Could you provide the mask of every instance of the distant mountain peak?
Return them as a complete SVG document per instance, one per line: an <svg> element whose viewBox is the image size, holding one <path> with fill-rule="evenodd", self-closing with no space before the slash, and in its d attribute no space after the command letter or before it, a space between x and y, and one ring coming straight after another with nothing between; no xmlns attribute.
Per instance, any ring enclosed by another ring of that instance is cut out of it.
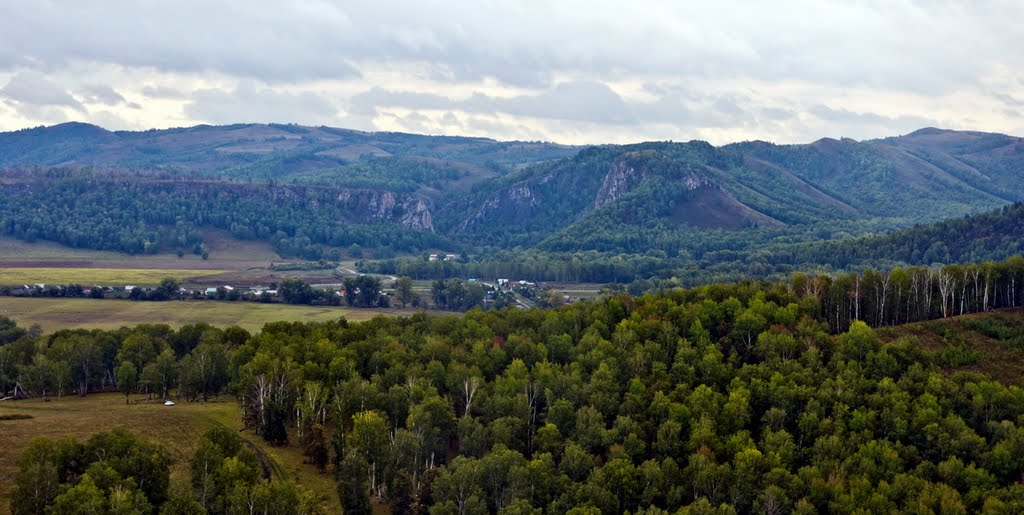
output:
<svg viewBox="0 0 1024 515"><path fill-rule="evenodd" d="M97 125L83 122L71 121L47 127L40 128L59 134L80 134L84 135L105 134L112 134L111 132Z"/></svg>
<svg viewBox="0 0 1024 515"><path fill-rule="evenodd" d="M955 132L949 130L932 127L925 127L905 135L909 137L920 136L925 136L936 135L951 132Z"/></svg>

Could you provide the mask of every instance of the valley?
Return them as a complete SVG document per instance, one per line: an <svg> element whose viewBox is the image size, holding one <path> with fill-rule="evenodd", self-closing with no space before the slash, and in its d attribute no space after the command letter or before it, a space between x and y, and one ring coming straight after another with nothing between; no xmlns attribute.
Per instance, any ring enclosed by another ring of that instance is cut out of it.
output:
<svg viewBox="0 0 1024 515"><path fill-rule="evenodd" d="M659 264L644 269L570 278L576 282L628 282L656 277L686 277L687 285L724 279L715 269L734 271L733 277L773 277L826 264L827 259L800 257L806 248L986 212L1021 200L1020 138L995 134L924 129L899 137L865 141L823 139L803 146L748 142L715 147L700 141L573 147L546 144L346 131L336 129L271 125L208 126L142 133L112 132L82 124L65 125L0 134L2 188L10 202L0 204L1 233L23 240L53 240L77 248L124 252L141 259L179 251L192 260L204 252L215 261L228 258L216 241L226 236L249 245L266 245L249 266L276 259L274 253L293 259L359 262L362 271L384 270L374 260L414 259L439 250L469 256L471 263L498 262L509 264L543 258L563 262L587 254L586 261L654 258ZM72 232L60 224L71 217L82 222ZM186 168L177 160L187 148L193 157ZM869 257L838 266L871 266ZM903 264L932 264L908 255ZM57 198L75 198L70 204L50 205ZM362 154L342 151L358 143ZM711 272L694 275L694 266ZM1001 259L1008 254L975 257Z"/></svg>
<svg viewBox="0 0 1024 515"><path fill-rule="evenodd" d="M211 512L280 498L308 513L454 511L462 501L476 513L505 513L510 506L561 512L579 504L603 513L721 507L748 514L768 505L795 512L896 511L941 503L955 512L1018 508L1021 391L1024 211L1019 137L923 129L905 136L865 141L823 139L810 144L666 142L586 147L253 124L130 133L72 124L0 134L0 317L0 440L27 462L3 455L0 468L17 479L0 489L0 504L13 510L68 502L56 482L42 499L26 498L35 471L57 470L83 490L120 462L105 458L78 472L61 460L70 442L46 455L44 438L74 433L85 450L131 438L169 450L167 488L146 494L166 506L192 506ZM105 432L129 426L136 436ZM241 477L233 492L222 478Z"/></svg>

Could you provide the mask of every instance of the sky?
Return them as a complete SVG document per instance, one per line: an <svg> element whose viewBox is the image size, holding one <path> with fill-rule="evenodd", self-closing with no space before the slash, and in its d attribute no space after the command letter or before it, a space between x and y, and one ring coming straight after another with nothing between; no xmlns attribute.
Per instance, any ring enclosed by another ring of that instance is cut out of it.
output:
<svg viewBox="0 0 1024 515"><path fill-rule="evenodd" d="M281 123L582 144L701 139L716 144L758 139L782 143L808 142L823 137L866 139L904 134L926 126L1024 135L1024 52L1019 51L1024 2L1016 1L676 1L525 0L503 1L338 1L92 0L86 1L0 0L0 131L82 120L116 131L249 122Z"/></svg>

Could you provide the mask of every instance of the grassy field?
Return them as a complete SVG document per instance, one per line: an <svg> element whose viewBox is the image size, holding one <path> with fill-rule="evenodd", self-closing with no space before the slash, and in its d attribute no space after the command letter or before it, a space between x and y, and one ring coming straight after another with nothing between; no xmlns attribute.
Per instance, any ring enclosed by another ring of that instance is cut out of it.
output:
<svg viewBox="0 0 1024 515"><path fill-rule="evenodd" d="M219 261L261 261L268 262L281 259L273 250L268 242L239 240L234 238L227 232L213 229L206 229L202 231L204 241L209 251L209 260L205 261L199 256L187 252L181 259L172 252L149 255L130 255L117 252L74 248L47 241L38 241L30 243L0 235L0 261L87 261L100 263L129 264L135 263L141 266L167 261L184 263L183 268Z"/></svg>
<svg viewBox="0 0 1024 515"><path fill-rule="evenodd" d="M92 434L117 428L126 428L137 434L160 444L170 451L175 460L172 470L172 480L185 481L188 477L188 463L203 433L210 428L220 425L237 430L242 429L238 404L227 396L209 403L181 403L169 408L159 403L145 404L145 397L133 398L133 404L127 406L121 394L94 394L83 398L68 396L44 402L39 399L0 402L0 479L0 514L10 513L9 502L13 478L17 469L16 460L25 446L35 435L58 439L69 435L83 440ZM325 501L324 506L332 513L340 513L334 482L330 473L320 474L311 466L302 464L302 455L296 446L274 447L265 444L250 432L244 431L239 434L258 446L273 462L277 476L292 479L304 487L316 491ZM31 415L31 419L3 420L4 415Z"/></svg>
<svg viewBox="0 0 1024 515"><path fill-rule="evenodd" d="M71 284L115 286L134 285L157 285L163 278L172 277L186 283L189 278L227 272L223 270L218 271L175 269L96 268L56 267L0 267L0 285L45 284Z"/></svg>
<svg viewBox="0 0 1024 515"><path fill-rule="evenodd" d="M383 309L356 309L336 307L306 306L217 301L179 301L153 302L101 299L27 298L0 297L0 315L9 317L25 328L37 323L46 332L70 328L86 328L113 329L145 323L163 323L176 327L201 321L220 326L237 325L251 331L259 330L266 322L281 321L318 321L333 320L343 316L350 320L365 320L381 314L389 315L412 314L413 310Z"/></svg>

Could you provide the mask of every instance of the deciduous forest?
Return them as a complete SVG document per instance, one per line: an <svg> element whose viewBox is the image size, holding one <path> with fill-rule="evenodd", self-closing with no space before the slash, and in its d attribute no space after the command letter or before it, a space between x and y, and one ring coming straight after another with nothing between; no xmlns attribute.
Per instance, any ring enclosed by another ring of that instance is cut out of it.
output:
<svg viewBox="0 0 1024 515"><path fill-rule="evenodd" d="M312 466L336 477L338 499L346 513L369 513L374 507L398 513L641 512L768 512L1017 511L1024 508L1018 479L1024 471L1024 392L979 373L949 372L972 360L972 350L955 344L934 351L910 335L883 341L871 327L1021 306L1024 259L1014 258L1003 263L827 277L793 276L790 281L717 284L635 297L616 295L548 310L471 311L464 316L380 318L361 323L273 323L254 335L236 328L143 326L112 331L64 331L42 336L4 322L0 350L0 389L40 395L83 394L113 388L196 403L220 394L236 397L251 434L270 442L301 447ZM23 457L16 498L32 497L35 508L83 499L98 503L132 502L158 510L183 503L212 512L230 512L245 498L270 499L278 487L304 499L292 486L261 483L251 459L218 434L193 459L192 489L169 498L107 458L61 466L64 453L96 454L109 438L124 439L123 452L134 452L128 435L113 435L78 443L36 443ZM1011 320L982 317L974 325L1011 348L1019 348L1021 335ZM226 473L247 478L232 490L217 486ZM49 493L28 495L45 478Z"/></svg>

